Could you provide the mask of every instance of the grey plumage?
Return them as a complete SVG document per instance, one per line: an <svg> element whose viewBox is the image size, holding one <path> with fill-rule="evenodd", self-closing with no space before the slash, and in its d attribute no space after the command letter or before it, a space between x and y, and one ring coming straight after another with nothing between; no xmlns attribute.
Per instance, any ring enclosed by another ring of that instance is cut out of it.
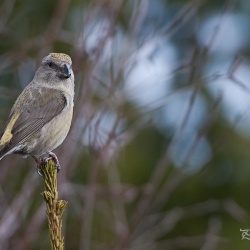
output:
<svg viewBox="0 0 250 250"><path fill-rule="evenodd" d="M10 114L0 140L0 159L6 155L12 153L20 154L25 156L30 155L37 157L51 151L61 144L65 138L69 130L71 123L73 111L74 87L74 75L71 66L71 61L70 57L64 54L56 53L52 53L43 59L41 65L35 74L34 78L31 82L23 91L17 99L11 110Z"/></svg>

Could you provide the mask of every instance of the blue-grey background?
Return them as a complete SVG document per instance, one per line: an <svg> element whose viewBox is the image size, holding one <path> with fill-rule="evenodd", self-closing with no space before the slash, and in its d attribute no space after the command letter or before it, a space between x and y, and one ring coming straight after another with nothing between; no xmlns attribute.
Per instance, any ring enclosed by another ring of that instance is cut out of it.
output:
<svg viewBox="0 0 250 250"><path fill-rule="evenodd" d="M0 0L0 122L3 126L15 99L32 78L42 58L51 52L64 52L72 57L76 84L75 111L71 130L66 140L56 151L63 168L58 175L59 196L69 202L63 217L63 233L65 237L65 249L135 250L196 249L209 250L250 249L250 240L242 239L241 229L250 229L249 211L250 167L250 2L246 0L199 0L195 1L179 0L71 0L52 1L12 0ZM40 194L43 190L42 180L36 173L35 162L31 159L22 159L15 155L9 155L0 162L0 249L32 250L49 249L49 241L44 202Z"/></svg>

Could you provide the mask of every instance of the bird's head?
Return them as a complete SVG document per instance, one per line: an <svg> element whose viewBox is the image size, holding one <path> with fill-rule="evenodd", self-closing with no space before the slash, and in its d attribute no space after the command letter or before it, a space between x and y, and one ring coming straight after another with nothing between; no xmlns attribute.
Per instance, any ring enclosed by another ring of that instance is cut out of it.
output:
<svg viewBox="0 0 250 250"><path fill-rule="evenodd" d="M44 57L39 68L36 73L35 77L36 81L40 79L44 82L45 80L48 84L52 84L58 82L63 82L69 80L74 81L74 75L72 69L72 63L71 58L67 55L63 53L50 53L48 56Z"/></svg>

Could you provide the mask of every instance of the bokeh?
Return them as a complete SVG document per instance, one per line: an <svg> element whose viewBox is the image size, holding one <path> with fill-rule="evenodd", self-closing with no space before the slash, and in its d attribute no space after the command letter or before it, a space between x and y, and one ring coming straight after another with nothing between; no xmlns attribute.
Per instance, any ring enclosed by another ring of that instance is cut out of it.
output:
<svg viewBox="0 0 250 250"><path fill-rule="evenodd" d="M250 248L250 233L243 238L244 229L250 229L250 204L248 197L250 182L250 3L246 0L99 0L64 0L58 1L0 0L0 122L3 127L12 105L20 92L31 80L42 58L51 52L62 52L71 55L75 77L75 103L73 123L67 140L55 151L63 167L58 175L59 197L69 202L63 216L63 232L66 250L157 250L174 249L229 250ZM31 158L23 159L16 155L8 155L0 163L0 249L37 250L50 248L44 202L40 194L43 190L42 178L36 173L36 164Z"/></svg>

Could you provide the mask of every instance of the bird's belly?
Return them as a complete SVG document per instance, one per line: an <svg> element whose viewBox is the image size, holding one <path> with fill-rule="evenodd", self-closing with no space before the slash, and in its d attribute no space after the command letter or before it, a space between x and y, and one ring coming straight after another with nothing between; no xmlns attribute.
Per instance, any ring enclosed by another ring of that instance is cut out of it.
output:
<svg viewBox="0 0 250 250"><path fill-rule="evenodd" d="M26 146L28 154L33 155L38 157L50 151L51 151L57 147L63 142L69 131L71 123L73 111L73 109L68 108L45 125L40 131L36 133L37 134L31 138L33 139L28 140L26 145L30 146Z"/></svg>

